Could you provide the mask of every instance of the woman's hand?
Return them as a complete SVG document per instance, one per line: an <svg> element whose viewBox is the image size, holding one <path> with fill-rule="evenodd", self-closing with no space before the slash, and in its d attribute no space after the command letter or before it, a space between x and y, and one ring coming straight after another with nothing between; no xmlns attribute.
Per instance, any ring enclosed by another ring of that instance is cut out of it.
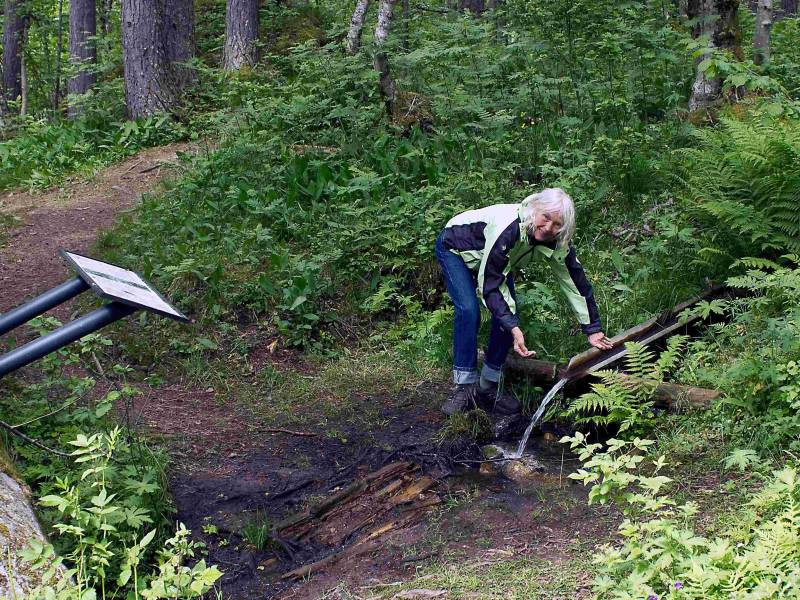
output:
<svg viewBox="0 0 800 600"><path fill-rule="evenodd" d="M513 338L513 348L521 357L528 358L536 355L536 352L528 350L525 344L524 335L522 331L519 327L514 327L511 331Z"/></svg>
<svg viewBox="0 0 800 600"><path fill-rule="evenodd" d="M613 345L610 339L602 332L597 332L592 334L588 335L588 340L591 345L599 349L604 350L609 350L613 348Z"/></svg>

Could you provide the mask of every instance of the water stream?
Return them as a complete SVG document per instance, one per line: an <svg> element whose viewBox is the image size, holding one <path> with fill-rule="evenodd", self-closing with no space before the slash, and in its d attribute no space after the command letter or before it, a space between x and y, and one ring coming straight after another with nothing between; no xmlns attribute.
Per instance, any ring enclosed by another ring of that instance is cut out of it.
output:
<svg viewBox="0 0 800 600"><path fill-rule="evenodd" d="M524 433L518 445L516 452L512 455L507 456L510 459L518 459L522 457L530 435L534 427L542 417L548 405L557 394L566 384L570 379L566 377L559 380L544 397L539 407L532 417L531 421Z"/></svg>

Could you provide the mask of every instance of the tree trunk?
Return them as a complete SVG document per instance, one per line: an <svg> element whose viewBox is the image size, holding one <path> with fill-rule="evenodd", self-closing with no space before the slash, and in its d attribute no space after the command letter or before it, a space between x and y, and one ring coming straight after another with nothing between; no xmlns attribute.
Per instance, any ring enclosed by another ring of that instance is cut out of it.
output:
<svg viewBox="0 0 800 600"><path fill-rule="evenodd" d="M374 62L374 67L379 75L379 85L380 91L385 101L387 110L390 116L392 115L396 94L396 88L395 83L390 73L388 57L384 50L382 49L390 31L393 17L394 6L397 0L381 0L378 9L378 20L374 35L374 43L376 48L376 52Z"/></svg>
<svg viewBox="0 0 800 600"><path fill-rule="evenodd" d="M129 118L134 119L170 110L175 106L177 97L174 78L166 54L164 43L164 31L165 3L172 0L122 0L122 10L121 21L126 103Z"/></svg>
<svg viewBox="0 0 800 600"><path fill-rule="evenodd" d="M71 66L77 70L68 83L68 93L74 95L81 95L86 93L93 87L96 77L93 71L97 61L97 55L94 41L89 39L96 35L96 15L95 0L70 0L69 19L69 53ZM79 107L73 100L69 107L69 115L75 117L79 112Z"/></svg>
<svg viewBox="0 0 800 600"><path fill-rule="evenodd" d="M245 66L254 66L258 60L258 50L257 46L259 25L258 0L227 0L226 25L223 64L224 70L235 71Z"/></svg>
<svg viewBox="0 0 800 600"><path fill-rule="evenodd" d="M99 0L100 2L99 12L100 30L103 36L107 37L111 30L111 13L113 9L114 0Z"/></svg>
<svg viewBox="0 0 800 600"><path fill-rule="evenodd" d="M459 10L463 11L468 10L473 14L480 15L486 10L484 0L459 0Z"/></svg>
<svg viewBox="0 0 800 600"><path fill-rule="evenodd" d="M21 95L22 45L26 18L21 12L23 3L19 0L5 0L4 7L5 19L3 41L3 88L5 100L16 101Z"/></svg>
<svg viewBox="0 0 800 600"><path fill-rule="evenodd" d="M773 22L772 0L759 0L757 10L754 37L754 63L757 65L762 65L769 62L770 50L770 32Z"/></svg>
<svg viewBox="0 0 800 600"><path fill-rule="evenodd" d="M20 115L23 116L27 115L28 111L28 104L29 90L25 55L23 51L21 58L20 81L21 96L20 109ZM28 36L23 36L23 44L25 39Z"/></svg>
<svg viewBox="0 0 800 600"><path fill-rule="evenodd" d="M172 66L172 73L177 89L183 89L192 79L192 71L185 63L194 57L195 48L194 27L194 0L166 0L165 4L164 43L166 60Z"/></svg>
<svg viewBox="0 0 800 600"><path fill-rule="evenodd" d="M793 15L797 14L798 10L798 0L782 0L781 5L781 10L784 16L789 15Z"/></svg>
<svg viewBox="0 0 800 600"><path fill-rule="evenodd" d="M354 11L351 18L350 28L347 36L346 49L351 54L355 54L360 49L362 32L366 14L369 6L370 0L358 0Z"/></svg>
<svg viewBox="0 0 800 600"><path fill-rule="evenodd" d="M63 43L63 0L59 0L57 12L57 31L55 76L53 92L52 105L54 111L58 111L61 97L61 71Z"/></svg>
<svg viewBox="0 0 800 600"><path fill-rule="evenodd" d="M743 56L741 46L741 31L739 27L737 13L739 0L689 0L687 12L690 19L695 18L699 20L692 31L694 37L705 36L709 38L709 51L700 56L695 64L696 74L689 102L689 110L693 111L707 108L717 101L720 95L722 87L722 78L709 78L699 68L700 63L715 49L729 50L737 60L741 60Z"/></svg>

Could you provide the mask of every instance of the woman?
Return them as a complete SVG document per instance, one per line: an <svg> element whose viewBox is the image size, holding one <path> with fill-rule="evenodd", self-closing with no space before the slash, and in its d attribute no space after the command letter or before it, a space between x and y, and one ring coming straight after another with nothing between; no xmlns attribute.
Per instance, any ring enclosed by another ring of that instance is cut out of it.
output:
<svg viewBox="0 0 800 600"><path fill-rule="evenodd" d="M507 394L497 399L498 381L508 352L511 347L523 358L536 354L527 349L523 333L519 326L512 270L525 265L535 256L548 262L591 345L604 350L613 346L602 331L599 313L590 284L570 242L575 228L575 213L572 199L560 188L550 188L529 196L519 204L499 204L459 214L450 220L436 241L436 255L444 274L446 286L455 308L453 335L453 371L456 388L442 408L447 415L475 406L491 408L504 415L519 411L519 403ZM489 340L481 373L477 373L477 336L480 320L479 296L492 315Z"/></svg>

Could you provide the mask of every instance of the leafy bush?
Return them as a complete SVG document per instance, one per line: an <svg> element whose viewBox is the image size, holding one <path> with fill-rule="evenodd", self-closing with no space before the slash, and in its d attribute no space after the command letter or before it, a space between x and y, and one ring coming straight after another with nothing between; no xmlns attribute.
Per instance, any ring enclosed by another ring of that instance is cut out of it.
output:
<svg viewBox="0 0 800 600"><path fill-rule="evenodd" d="M763 259L744 259L735 266L746 268L746 273L727 280L730 286L748 291L752 295L737 299L698 305L696 310L726 314L730 321L710 326L709 334L703 339L691 344L680 374L681 379L720 389L727 393L726 406L744 417L738 419L740 435L761 450L785 447L795 450L800 448L800 419L797 415L800 407L800 386L796 383L800 361L800 261L797 256L789 256L786 263L781 264Z"/></svg>
<svg viewBox="0 0 800 600"><path fill-rule="evenodd" d="M569 477L590 486L589 503L616 502L622 509L626 517L619 527L620 543L605 546L594 560L601 570L594 582L594 590L599 598L629 600L645 598L704 599L794 597L800 594L800 480L797 469L791 465L775 472L771 481L740 511L735 529L713 538L700 534L692 523L699 507L691 502L679 503L666 493L672 479L658 473L667 465L664 455L650 462L643 453L654 442L637 438L632 441L610 439L605 450L597 443L590 444L581 433L560 440L579 452L583 467Z"/></svg>

